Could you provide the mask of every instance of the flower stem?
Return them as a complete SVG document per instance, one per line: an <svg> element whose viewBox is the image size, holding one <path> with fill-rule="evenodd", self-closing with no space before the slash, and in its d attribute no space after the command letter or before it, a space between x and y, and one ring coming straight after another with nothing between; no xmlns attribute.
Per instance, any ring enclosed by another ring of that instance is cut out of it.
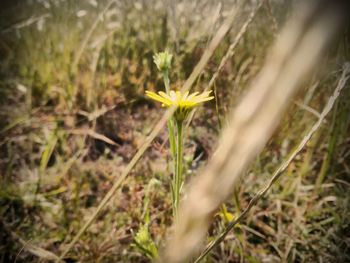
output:
<svg viewBox="0 0 350 263"><path fill-rule="evenodd" d="M175 133L174 120L170 118L167 122L167 125L169 137L170 150L172 158L172 172L175 178L176 170L177 164L176 166L177 161L176 152L176 146ZM165 89L166 93L169 94L170 92L170 86L169 75L168 70L163 70L162 73ZM172 184L172 197L173 215L175 218L176 211L175 207L177 206L176 203L177 203L176 190L175 184L176 186L175 179L174 180Z"/></svg>
<svg viewBox="0 0 350 263"><path fill-rule="evenodd" d="M170 148L172 159L172 169L171 169L174 176L175 178L176 170L176 147L175 143L174 126L174 121L171 119L167 121L167 124L169 136L169 140ZM172 197L173 215L175 217L176 198L176 194L175 185L176 184L172 183L171 188Z"/></svg>
<svg viewBox="0 0 350 263"><path fill-rule="evenodd" d="M167 122L169 137L170 148L173 159L175 159L176 150L175 149L175 141L174 128L174 124L172 119L171 119ZM163 72L162 70L163 79L166 93L169 94L170 92L170 83L169 79L168 70L164 70Z"/></svg>
<svg viewBox="0 0 350 263"><path fill-rule="evenodd" d="M162 70L163 79L165 87L166 93L169 94L170 92L170 86L169 75L168 70L164 70L163 72Z"/></svg>
<svg viewBox="0 0 350 263"><path fill-rule="evenodd" d="M177 126L177 135L176 156L176 167L174 179L174 194L175 200L173 209L174 209L175 218L177 217L180 195L180 189L183 181L182 174L182 139L183 121L178 121L176 122Z"/></svg>

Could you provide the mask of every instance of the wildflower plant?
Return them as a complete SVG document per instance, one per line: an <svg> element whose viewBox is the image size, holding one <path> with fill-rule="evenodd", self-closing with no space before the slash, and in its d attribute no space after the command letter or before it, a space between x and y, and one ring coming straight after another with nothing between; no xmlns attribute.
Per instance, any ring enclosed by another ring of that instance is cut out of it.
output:
<svg viewBox="0 0 350 263"><path fill-rule="evenodd" d="M165 52L160 52L155 54L153 57L154 62L161 73L163 78L165 88L165 92L170 95L170 90L169 71L171 67L172 58L172 54L167 51L163 51ZM170 150L173 157L176 154L175 147L174 122L171 118L167 123L169 138Z"/></svg>
<svg viewBox="0 0 350 263"><path fill-rule="evenodd" d="M188 116L192 109L201 104L214 98L212 95L210 97L211 91L206 91L202 93L196 92L190 94L189 92L182 93L179 91L170 90L169 79L168 75L171 64L172 55L166 51L159 53L154 56L154 61L158 69L162 72L165 88L165 92L161 91L157 93L150 91L146 91L146 95L150 98L161 103L165 107L170 107L175 106L176 108L173 118L168 121L168 125L170 148L173 159L174 167L174 175L172 183L172 198L173 214L176 220L180 197L180 192L184 179L182 173L183 138L183 122ZM176 141L175 138L175 125L176 123Z"/></svg>
<svg viewBox="0 0 350 263"><path fill-rule="evenodd" d="M145 196L143 202L142 222L138 230L134 236L134 241L132 246L136 248L147 256L150 260L156 260L158 257L158 249L156 244L153 240L151 234L149 230L149 226L151 221L150 216L150 209L149 205L151 200L151 195L152 191L156 190L160 183L157 179L153 178L149 182L145 192Z"/></svg>

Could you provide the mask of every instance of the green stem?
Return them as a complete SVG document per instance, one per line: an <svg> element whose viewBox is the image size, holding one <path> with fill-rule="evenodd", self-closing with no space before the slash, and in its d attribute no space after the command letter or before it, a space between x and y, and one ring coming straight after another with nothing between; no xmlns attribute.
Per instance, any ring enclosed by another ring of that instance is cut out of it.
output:
<svg viewBox="0 0 350 263"><path fill-rule="evenodd" d="M168 70L163 70L165 71L162 71L163 78L166 92L168 95L170 92L170 84Z"/></svg>
<svg viewBox="0 0 350 263"><path fill-rule="evenodd" d="M169 137L170 150L172 158L172 172L175 179L176 167L176 148L175 133L174 122L172 118L167 121L167 125ZM162 73L165 89L166 93L170 95L170 84L168 70L163 70ZM176 196L175 184L173 181L172 186L172 197L173 215L175 218L176 209L175 209L177 201L176 202L177 197Z"/></svg>
<svg viewBox="0 0 350 263"><path fill-rule="evenodd" d="M170 148L173 159L175 159L176 150L175 149L175 141L174 128L174 124L172 119L171 119L167 122L169 137ZM166 93L169 94L170 94L170 83L169 79L168 70L166 70L162 72L165 88ZM174 166L175 168L175 165Z"/></svg>
<svg viewBox="0 0 350 263"><path fill-rule="evenodd" d="M182 174L182 139L183 121L177 121L177 135L176 156L176 167L174 181L174 191L175 197L174 208L174 214L177 216L178 209L180 196L180 189L183 181Z"/></svg>
<svg viewBox="0 0 350 263"><path fill-rule="evenodd" d="M174 127L174 123L172 119L168 120L167 123L168 131L169 135L169 139L170 149L173 160L175 160L176 149L175 140ZM174 167L175 169L175 164Z"/></svg>

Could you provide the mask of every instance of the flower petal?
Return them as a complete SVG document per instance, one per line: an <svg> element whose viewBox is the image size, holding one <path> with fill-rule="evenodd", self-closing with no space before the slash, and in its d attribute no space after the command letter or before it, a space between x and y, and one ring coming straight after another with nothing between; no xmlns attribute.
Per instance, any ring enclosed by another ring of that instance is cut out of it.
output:
<svg viewBox="0 0 350 263"><path fill-rule="evenodd" d="M171 100L174 102L176 102L176 97L177 99L175 91L171 90L170 93Z"/></svg>
<svg viewBox="0 0 350 263"><path fill-rule="evenodd" d="M169 100L170 101L172 101L172 99L169 95L162 91L159 91L158 94L163 97Z"/></svg>
<svg viewBox="0 0 350 263"><path fill-rule="evenodd" d="M208 97L197 98L194 100L196 103L200 103L212 100L213 99L215 98L212 96Z"/></svg>
<svg viewBox="0 0 350 263"><path fill-rule="evenodd" d="M152 99L157 101L160 102L166 106L170 106L172 103L168 99L164 98L159 95L155 93L150 91L146 91L146 95Z"/></svg>
<svg viewBox="0 0 350 263"><path fill-rule="evenodd" d="M190 94L187 99L188 100L190 100L197 96L198 93L199 95L199 92L195 92L191 94Z"/></svg>
<svg viewBox="0 0 350 263"><path fill-rule="evenodd" d="M186 91L182 97L182 101L186 101L188 97L189 93L189 91Z"/></svg>

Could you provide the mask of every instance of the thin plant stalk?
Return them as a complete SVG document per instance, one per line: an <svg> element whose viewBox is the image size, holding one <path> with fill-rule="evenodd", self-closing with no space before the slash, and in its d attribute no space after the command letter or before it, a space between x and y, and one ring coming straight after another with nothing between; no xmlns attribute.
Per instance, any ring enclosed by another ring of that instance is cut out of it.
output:
<svg viewBox="0 0 350 263"><path fill-rule="evenodd" d="M169 75L168 70L163 70L165 71L162 71L163 78L166 92L168 95L170 92L170 86Z"/></svg>
<svg viewBox="0 0 350 263"><path fill-rule="evenodd" d="M170 148L173 159L175 159L176 150L175 149L175 143L174 126L173 119L169 119L167 122L167 125L169 134L169 138ZM166 93L169 94L170 92L170 84L168 70L165 70L162 72L164 84ZM175 163L174 166L175 168Z"/></svg>
<svg viewBox="0 0 350 263"><path fill-rule="evenodd" d="M173 118L172 118L167 121L167 125L169 137L170 150L172 158L172 171L174 175L174 179L175 178L176 168L177 167L176 162L177 164L176 157L176 151L174 127L174 123ZM166 93L170 95L170 86L169 75L168 70L163 70L162 72L165 89ZM172 193L172 199L173 215L175 218L177 204L176 193L175 185L173 182L171 187Z"/></svg>
<svg viewBox="0 0 350 263"><path fill-rule="evenodd" d="M176 220L178 208L180 196L180 189L183 181L182 174L182 160L183 148L182 141L183 121L181 120L176 121L177 127L177 134L176 155L176 166L174 180L174 184L173 182L174 188L174 195L175 203L174 201L175 206L173 207L175 218Z"/></svg>

